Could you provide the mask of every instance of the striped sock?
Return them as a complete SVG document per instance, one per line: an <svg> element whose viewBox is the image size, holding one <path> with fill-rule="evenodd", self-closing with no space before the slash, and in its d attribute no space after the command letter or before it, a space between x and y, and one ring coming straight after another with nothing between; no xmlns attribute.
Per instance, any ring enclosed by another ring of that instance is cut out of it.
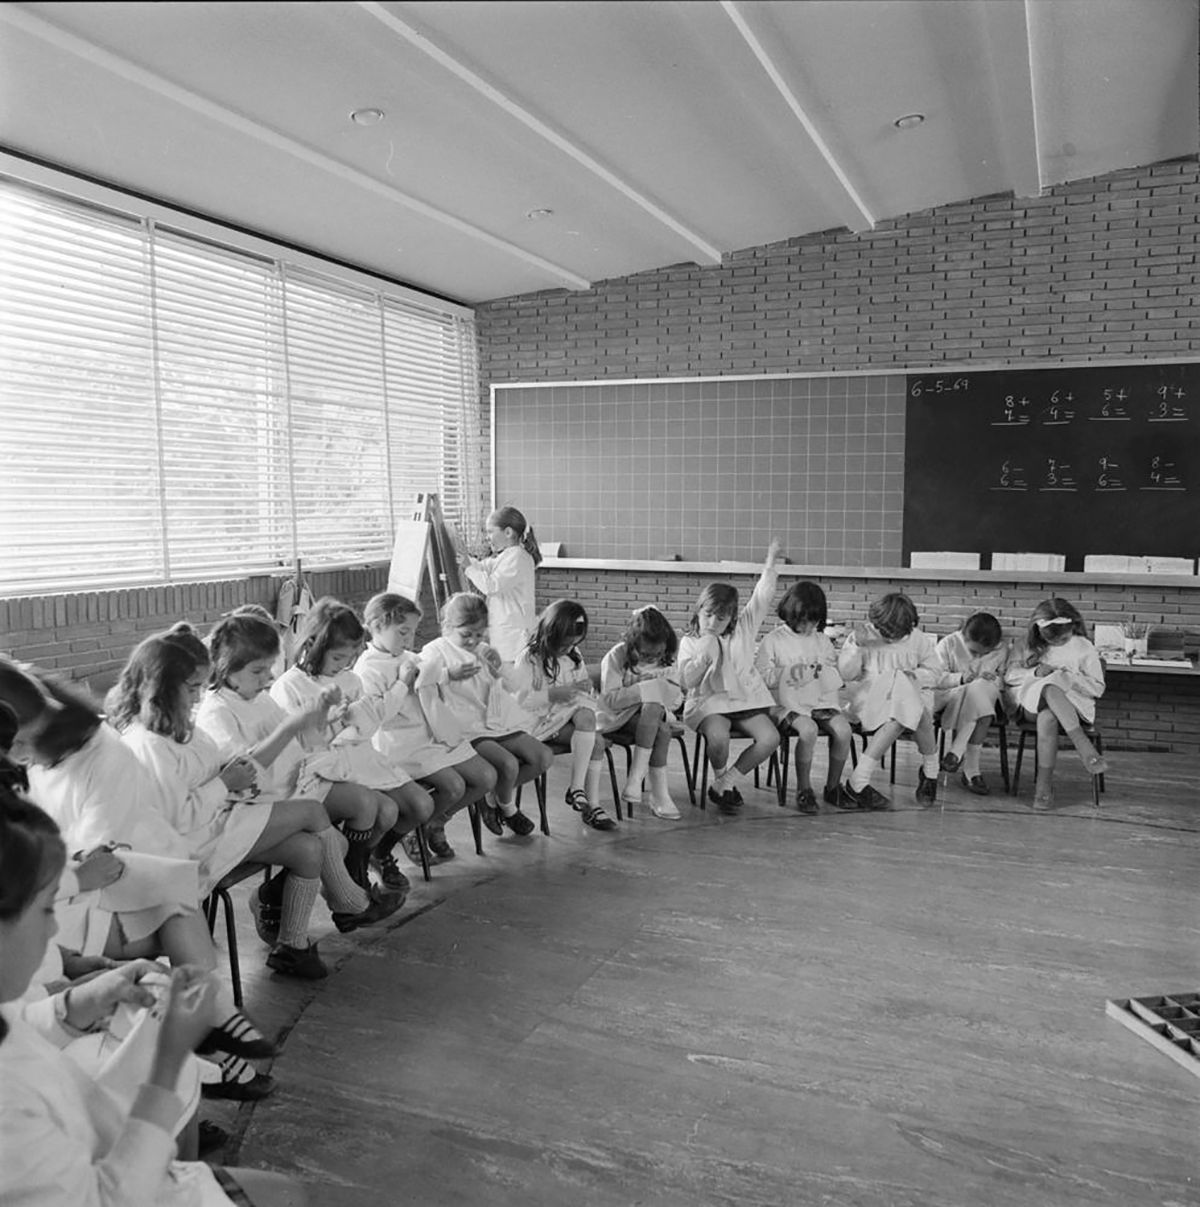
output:
<svg viewBox="0 0 1200 1207"><path fill-rule="evenodd" d="M353 881L344 863L345 840L332 825L318 832L317 836L322 845L321 883L327 903L333 912L360 914L370 902L366 891Z"/></svg>
<svg viewBox="0 0 1200 1207"><path fill-rule="evenodd" d="M321 885L320 878L302 878L292 875L287 878L284 886L279 941L292 947L303 949L307 946L310 917L318 896Z"/></svg>

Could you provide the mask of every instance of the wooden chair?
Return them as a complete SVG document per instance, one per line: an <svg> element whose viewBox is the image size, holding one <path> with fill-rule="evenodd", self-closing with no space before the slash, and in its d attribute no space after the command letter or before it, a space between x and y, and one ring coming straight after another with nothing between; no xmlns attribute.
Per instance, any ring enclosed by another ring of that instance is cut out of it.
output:
<svg viewBox="0 0 1200 1207"><path fill-rule="evenodd" d="M1018 742L1011 786L1011 795L1018 795L1019 779L1026 742L1029 737L1033 736L1034 766L1035 779L1038 765L1037 750L1037 728L1036 721L1031 721L1022 715L1016 722L1018 735ZM1099 754L1103 756L1103 736L1094 723L1081 723L1081 730L1091 740ZM1105 789L1105 776L1103 772L1091 776L1094 808L1100 808L1100 795ZM1059 726L1059 741L1065 736Z"/></svg>
<svg viewBox="0 0 1200 1207"><path fill-rule="evenodd" d="M202 903L202 908L210 933L214 933L218 906L223 907L232 992L235 1005L241 1008L243 1003L235 915L230 889L246 880L262 872L264 884L270 877L271 868L268 864L252 861L240 863L217 882Z"/></svg>

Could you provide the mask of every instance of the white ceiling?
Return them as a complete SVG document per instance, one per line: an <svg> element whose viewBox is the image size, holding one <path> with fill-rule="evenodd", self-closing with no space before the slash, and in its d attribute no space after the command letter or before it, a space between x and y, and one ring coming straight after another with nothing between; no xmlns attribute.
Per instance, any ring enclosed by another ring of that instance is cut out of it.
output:
<svg viewBox="0 0 1200 1207"><path fill-rule="evenodd" d="M1197 8L1194 0L621 0L549 3L416 0L410 3L33 3L0 5L0 143L13 150L467 303L544 289L570 288L684 261L712 264L729 251L834 228L863 229L913 211L998 192L1032 196L1051 184L1197 153ZM386 113L374 127L355 124L348 115L369 106ZM924 124L904 130L892 123L910 112L924 114Z"/></svg>

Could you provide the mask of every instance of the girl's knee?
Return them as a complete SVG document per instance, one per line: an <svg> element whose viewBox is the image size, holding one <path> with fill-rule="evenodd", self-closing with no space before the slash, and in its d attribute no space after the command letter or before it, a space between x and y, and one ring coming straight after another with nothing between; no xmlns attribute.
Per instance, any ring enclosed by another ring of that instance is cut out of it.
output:
<svg viewBox="0 0 1200 1207"><path fill-rule="evenodd" d="M305 832L295 836L296 852L295 864L292 869L299 878L314 879L319 877L322 864L323 854L322 844L315 834Z"/></svg>
<svg viewBox="0 0 1200 1207"><path fill-rule="evenodd" d="M645 718L652 724L661 724L665 722L666 712L665 708L661 703L655 702L642 704L640 714L641 718Z"/></svg>
<svg viewBox="0 0 1200 1207"><path fill-rule="evenodd" d="M573 715L572 719L576 732L595 732L596 728L596 716L594 712L589 709L580 709Z"/></svg>
<svg viewBox="0 0 1200 1207"><path fill-rule="evenodd" d="M392 829L399 816L400 809L396 800L390 794L379 792L376 796L375 804L376 810L375 825L384 830Z"/></svg>
<svg viewBox="0 0 1200 1207"><path fill-rule="evenodd" d="M802 748L807 749L815 745L818 735L818 728L815 722L809 718L801 716L795 716L791 723L791 728L797 737Z"/></svg>
<svg viewBox="0 0 1200 1207"><path fill-rule="evenodd" d="M316 800L305 799L294 802L293 806L302 818L304 830L314 835L327 828L332 824L328 813L322 803Z"/></svg>

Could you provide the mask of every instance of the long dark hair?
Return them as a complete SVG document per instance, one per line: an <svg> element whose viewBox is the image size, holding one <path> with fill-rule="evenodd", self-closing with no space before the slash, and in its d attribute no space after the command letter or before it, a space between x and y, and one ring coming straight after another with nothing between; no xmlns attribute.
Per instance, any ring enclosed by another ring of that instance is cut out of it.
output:
<svg viewBox="0 0 1200 1207"><path fill-rule="evenodd" d="M559 658L566 654L577 668L584 663L577 647L571 647L571 643L585 640L588 630L588 617L583 606L573 600L561 599L553 602L543 611L527 643L527 650L531 661L547 681L554 681L557 676Z"/></svg>
<svg viewBox="0 0 1200 1207"><path fill-rule="evenodd" d="M1087 637L1087 627L1079 611L1068 601L1059 597L1053 597L1039 603L1032 613L1027 633L1026 644L1028 665L1036 665L1049 644L1045 638L1038 622L1060 620L1070 623L1069 631L1074 635Z"/></svg>
<svg viewBox="0 0 1200 1207"><path fill-rule="evenodd" d="M660 645L664 646L660 665L671 665L676 659L678 648L678 635L671 625L656 607L648 605L635 610L623 634L624 657L625 667L630 670L635 669L639 662L638 645Z"/></svg>
<svg viewBox="0 0 1200 1207"><path fill-rule="evenodd" d="M316 601L305 617L299 632L295 665L311 676L319 676L326 655L330 649L342 645L360 644L365 638L365 628L352 608L333 597L324 597Z"/></svg>

